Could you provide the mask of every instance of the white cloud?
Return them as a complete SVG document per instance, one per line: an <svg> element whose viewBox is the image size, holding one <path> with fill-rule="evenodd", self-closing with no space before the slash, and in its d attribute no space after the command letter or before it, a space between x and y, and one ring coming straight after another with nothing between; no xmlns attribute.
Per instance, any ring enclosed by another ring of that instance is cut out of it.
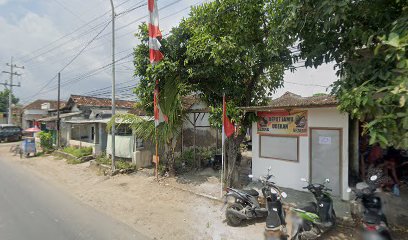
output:
<svg viewBox="0 0 408 240"><path fill-rule="evenodd" d="M0 6L3 5L4 5L9 1L7 0L0 0Z"/></svg>

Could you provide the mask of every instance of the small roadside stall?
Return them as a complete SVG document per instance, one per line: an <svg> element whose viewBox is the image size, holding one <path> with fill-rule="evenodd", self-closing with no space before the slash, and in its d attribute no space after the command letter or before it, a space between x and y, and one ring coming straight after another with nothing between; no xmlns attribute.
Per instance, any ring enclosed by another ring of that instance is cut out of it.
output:
<svg viewBox="0 0 408 240"><path fill-rule="evenodd" d="M36 133L41 132L41 128L40 130L36 125L34 127L23 130L24 133L28 133L33 135L30 137L25 137L22 142L21 145L19 152L20 157L21 159L23 155L26 157L28 157L32 152L34 155L35 156L37 152L36 145L36 143L34 135Z"/></svg>
<svg viewBox="0 0 408 240"><path fill-rule="evenodd" d="M341 113L337 108L338 103L334 97L327 95L321 95L309 97L302 97L287 91L283 96L273 100L266 106L243 107L245 111L257 113L258 121L252 124L252 174L256 177L263 175L268 167L272 167L272 173L275 177L275 182L280 186L303 191L304 183L299 180L305 178L313 182L322 182L327 178L331 179L330 185L333 190L333 195L338 196L348 201L349 195L346 190L348 186L349 154L349 117L347 113Z"/></svg>

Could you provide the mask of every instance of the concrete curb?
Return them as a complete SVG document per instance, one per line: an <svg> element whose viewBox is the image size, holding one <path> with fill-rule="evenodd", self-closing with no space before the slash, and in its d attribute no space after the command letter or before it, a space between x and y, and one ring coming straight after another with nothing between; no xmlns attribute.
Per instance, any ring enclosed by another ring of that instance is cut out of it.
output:
<svg viewBox="0 0 408 240"><path fill-rule="evenodd" d="M62 157L69 160L78 160L82 163L89 161L92 159L94 159L94 157L93 155L83 156L79 158L73 155L59 150L56 150L52 153L60 157Z"/></svg>
<svg viewBox="0 0 408 240"><path fill-rule="evenodd" d="M51 154L56 155L59 157L62 157L66 159L72 160L76 160L78 159L74 156L68 153L62 152L64 151L56 150Z"/></svg>
<svg viewBox="0 0 408 240"><path fill-rule="evenodd" d="M187 189L172 185L172 184L167 183L164 181L160 182L159 180L159 184L172 187L172 188L180 190L197 196L211 200L216 202L223 203L222 199L220 199L216 197L210 195L198 193L194 191Z"/></svg>

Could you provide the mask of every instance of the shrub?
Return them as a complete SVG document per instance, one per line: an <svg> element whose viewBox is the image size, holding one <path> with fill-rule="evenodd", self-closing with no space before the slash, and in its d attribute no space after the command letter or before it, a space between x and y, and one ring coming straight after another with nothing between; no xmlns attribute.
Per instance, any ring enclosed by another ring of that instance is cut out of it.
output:
<svg viewBox="0 0 408 240"><path fill-rule="evenodd" d="M209 161L215 154L215 148L196 147L196 159L194 162L194 148L191 148L182 152L180 156L176 157L176 168L179 173L189 171L199 166L197 164L201 162L201 166L204 167L208 165Z"/></svg>
<svg viewBox="0 0 408 240"><path fill-rule="evenodd" d="M100 154L102 155L98 155L95 160L96 160L97 163L106 165L110 165L111 163L111 159L110 159L104 154Z"/></svg>
<svg viewBox="0 0 408 240"><path fill-rule="evenodd" d="M135 170L135 164L134 166L131 162L124 160L117 160L116 162L115 160L115 165L117 169L121 170L122 169L131 170L129 169L134 170Z"/></svg>
<svg viewBox="0 0 408 240"><path fill-rule="evenodd" d="M52 140L53 142L52 135L50 132L40 132L39 135L40 141L40 145L44 152L49 152L53 150L53 147Z"/></svg>
<svg viewBox="0 0 408 240"><path fill-rule="evenodd" d="M125 160L117 159L116 158L115 163L116 169L120 170L122 169L131 170L135 170L136 166L132 164L133 163ZM98 156L95 159L97 163L111 166L111 159L106 156L105 154L102 154Z"/></svg>
<svg viewBox="0 0 408 240"><path fill-rule="evenodd" d="M68 153L78 158L85 156L92 155L92 151L93 151L92 147L84 147L80 148L74 147L67 147L63 149L63 153L64 152Z"/></svg>

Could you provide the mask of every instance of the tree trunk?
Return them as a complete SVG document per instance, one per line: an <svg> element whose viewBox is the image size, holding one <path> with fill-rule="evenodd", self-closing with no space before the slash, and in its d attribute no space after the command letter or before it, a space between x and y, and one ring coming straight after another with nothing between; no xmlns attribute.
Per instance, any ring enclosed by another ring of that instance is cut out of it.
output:
<svg viewBox="0 0 408 240"><path fill-rule="evenodd" d="M172 177L173 177L176 175L175 166L175 148L177 141L171 140L170 139L170 143L167 144L168 150L167 152L166 150L166 157L168 165L169 172L169 176Z"/></svg>
<svg viewBox="0 0 408 240"><path fill-rule="evenodd" d="M224 172L225 182L227 187L231 187L234 183L234 177L237 173L238 168L237 168L239 161L237 161L239 158L241 153L240 152L240 145L242 142L245 136L245 134L241 134L234 138L232 137L227 139L225 146L226 146L226 150L225 157L226 155L224 167L225 166Z"/></svg>

